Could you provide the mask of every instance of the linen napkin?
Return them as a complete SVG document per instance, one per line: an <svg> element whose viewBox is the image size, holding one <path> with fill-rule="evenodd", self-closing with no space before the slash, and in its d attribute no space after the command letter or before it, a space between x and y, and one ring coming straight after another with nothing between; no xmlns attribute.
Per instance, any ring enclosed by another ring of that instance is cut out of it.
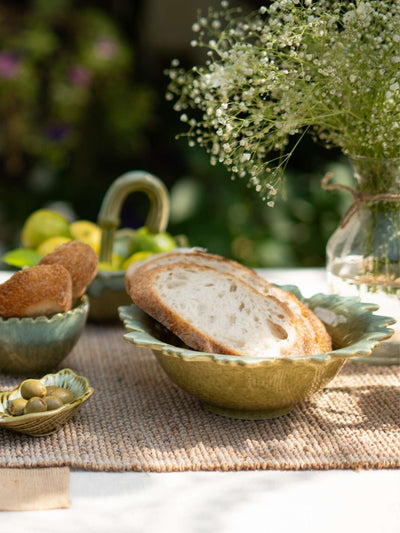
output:
<svg viewBox="0 0 400 533"><path fill-rule="evenodd" d="M21 511L44 510L66 508L70 507L71 503L69 497L70 471L69 467L52 467L50 468L0 468L0 511Z"/></svg>

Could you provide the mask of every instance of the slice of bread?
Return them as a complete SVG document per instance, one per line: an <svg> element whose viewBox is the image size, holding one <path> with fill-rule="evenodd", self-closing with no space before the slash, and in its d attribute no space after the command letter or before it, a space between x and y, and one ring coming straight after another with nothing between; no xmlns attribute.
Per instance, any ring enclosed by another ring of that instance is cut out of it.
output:
<svg viewBox="0 0 400 533"><path fill-rule="evenodd" d="M304 330L300 313L297 317L287 304L293 297L284 291L274 294L263 294L231 272L222 272L213 267L185 261L160 264L156 261L150 268L150 262L127 273L127 289L135 304L169 329L179 337L189 346L197 350L215 353L260 357L267 356L278 357L307 355L325 350L325 346L311 342L308 333ZM163 260L167 259L165 254Z"/></svg>
<svg viewBox="0 0 400 533"><path fill-rule="evenodd" d="M7 281L0 285L0 316L5 318L16 317L35 317L43 315L50 316L60 312L65 312L69 310L72 304L72 281L69 273L62 265L41 265L28 268L15 272Z"/></svg>
<svg viewBox="0 0 400 533"><path fill-rule="evenodd" d="M207 266L215 269L219 272L232 275L251 286L255 290L266 296L271 296L284 303L292 315L291 320L296 320L303 333L304 338L305 354L325 352L331 350L331 340L324 326L317 316L292 294L281 289L270 283L251 269L244 266L237 262L217 255L202 252L192 251L190 249L183 252L176 251L154 255L142 263L132 263L127 271L125 280L127 293L130 294L132 283L135 283L135 273L140 268L142 273L154 267L168 264L183 263Z"/></svg>
<svg viewBox="0 0 400 533"><path fill-rule="evenodd" d="M72 292L73 300L80 298L86 291L87 287L95 277L97 272L98 257L92 247L85 243L78 241L70 241L59 246L52 252L43 257L37 265L44 265L59 264L66 268L71 275L72 283Z"/></svg>

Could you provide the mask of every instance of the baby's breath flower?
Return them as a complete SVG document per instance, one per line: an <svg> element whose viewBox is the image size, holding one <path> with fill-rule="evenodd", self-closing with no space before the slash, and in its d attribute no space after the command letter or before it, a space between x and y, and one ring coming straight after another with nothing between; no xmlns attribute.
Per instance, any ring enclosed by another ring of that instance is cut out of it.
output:
<svg viewBox="0 0 400 533"><path fill-rule="evenodd" d="M275 0L247 16L242 16L240 9L231 7L223 0L221 12L210 9L206 17L201 15L191 28L198 34L191 44L208 50L206 64L186 71L174 60L169 71L170 81L166 99L177 98L174 107L189 126L190 146L198 144L210 152L211 164L224 163L232 177L246 177L248 182L272 205L284 170L291 154L286 152L290 135L309 133L328 147L340 147L345 153L377 157L399 157L400 153L400 2L385 2L378 0ZM200 115L189 119L190 108L200 110Z"/></svg>

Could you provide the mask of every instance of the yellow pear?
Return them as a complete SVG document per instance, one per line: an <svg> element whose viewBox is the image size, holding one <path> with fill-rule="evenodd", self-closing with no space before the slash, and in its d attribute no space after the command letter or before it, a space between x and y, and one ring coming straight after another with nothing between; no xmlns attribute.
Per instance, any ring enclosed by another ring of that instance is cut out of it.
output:
<svg viewBox="0 0 400 533"><path fill-rule="evenodd" d="M71 241L71 239L66 237L59 236L57 237L52 237L48 239L41 243L37 249L37 252L43 256L44 256L54 251L57 247L70 241Z"/></svg>
<svg viewBox="0 0 400 533"><path fill-rule="evenodd" d="M68 221L61 215L53 211L45 209L41 209L32 213L26 220L22 228L21 239L22 244L25 248L36 249L44 241L52 237L71 237L71 235Z"/></svg>
<svg viewBox="0 0 400 533"><path fill-rule="evenodd" d="M70 229L73 239L87 244L91 246L96 253L98 254L100 250L101 236L101 230L99 226L92 222L87 220L78 220L70 224Z"/></svg>

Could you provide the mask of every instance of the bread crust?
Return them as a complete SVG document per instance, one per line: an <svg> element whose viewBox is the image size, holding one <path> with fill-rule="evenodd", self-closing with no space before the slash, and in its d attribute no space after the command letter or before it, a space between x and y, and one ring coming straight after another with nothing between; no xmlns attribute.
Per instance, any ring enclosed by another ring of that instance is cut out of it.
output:
<svg viewBox="0 0 400 533"><path fill-rule="evenodd" d="M98 257L94 250L88 244L78 241L71 241L57 247L54 251L48 254L41 259L38 264L43 265L59 264L66 268L70 274L72 281L72 291L74 300L80 298L85 292L87 287L95 277L97 272Z"/></svg>
<svg viewBox="0 0 400 533"><path fill-rule="evenodd" d="M235 261L217 255L204 252L191 251L187 252L172 251L168 253L156 254L140 264L133 264L128 268L125 279L126 291L130 295L136 278L136 273L142 274L159 265L180 263L203 264L229 273L237 277L265 296L273 296L285 304L298 321L298 327L303 329L304 354L328 352L332 349L331 339L324 325L316 315L292 293L281 289L260 276L253 270Z"/></svg>
<svg viewBox="0 0 400 533"><path fill-rule="evenodd" d="M24 269L13 274L7 281L0 285L0 316L5 318L16 317L34 317L43 315L50 316L59 312L66 312L71 308L72 302L72 283L70 274L62 265L41 265Z"/></svg>
<svg viewBox="0 0 400 533"><path fill-rule="evenodd" d="M156 287L156 278L162 273L168 271L184 271L193 267L208 273L210 277L223 276L243 285L251 298L256 294L265 298L281 309L286 322L290 323L295 330L297 337L291 345L289 352L284 355L309 355L327 351L331 349L330 338L323 325L315 315L291 293L285 292L266 281L251 270L234 262L220 257L202 253L186 254L173 253L167 254L161 254L152 260L147 261L140 267L128 270L126 277L126 288L135 304L176 334L189 346L200 351L237 355L243 355L242 351L236 350L213 338L209 334L190 323L163 302ZM222 273L210 266L197 264L200 256L203 261L210 261L229 266L230 273ZM178 261L184 254L184 262ZM241 276L234 276L240 272Z"/></svg>

